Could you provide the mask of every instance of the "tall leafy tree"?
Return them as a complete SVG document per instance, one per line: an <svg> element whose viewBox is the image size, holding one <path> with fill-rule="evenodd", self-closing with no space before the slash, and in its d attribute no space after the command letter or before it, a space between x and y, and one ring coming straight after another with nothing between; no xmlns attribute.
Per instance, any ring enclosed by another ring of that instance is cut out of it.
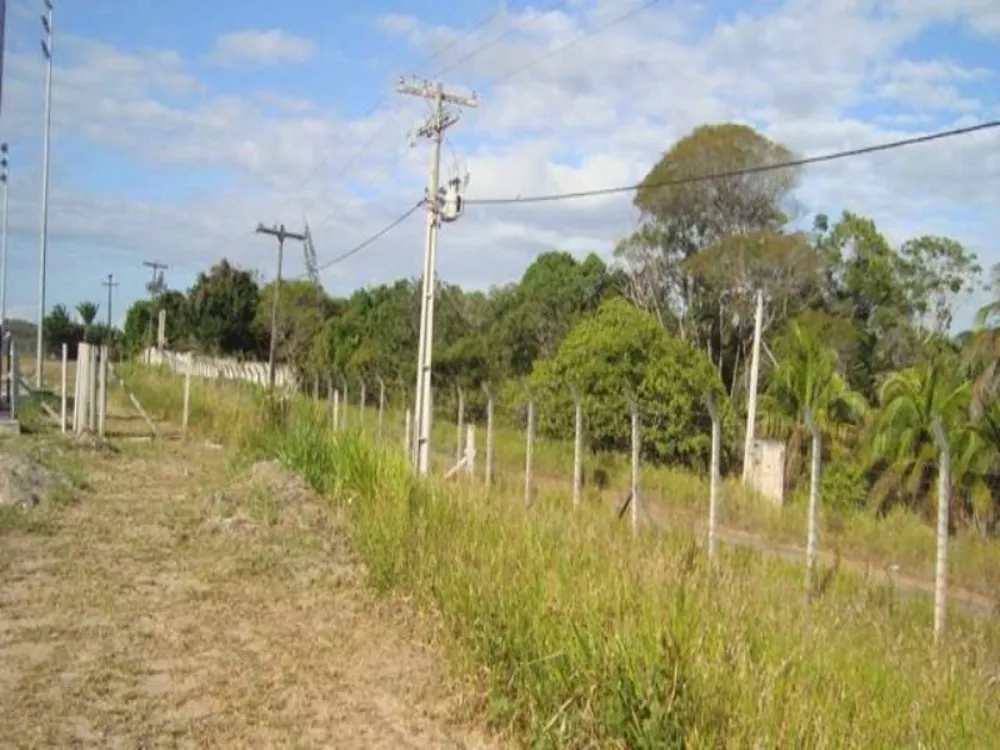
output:
<svg viewBox="0 0 1000 750"><path fill-rule="evenodd" d="M200 273L188 293L188 315L191 335L198 347L204 351L217 354L240 355L254 351L256 342L253 326L257 311L260 292L255 273L234 266L224 259L211 268L208 273Z"/></svg>

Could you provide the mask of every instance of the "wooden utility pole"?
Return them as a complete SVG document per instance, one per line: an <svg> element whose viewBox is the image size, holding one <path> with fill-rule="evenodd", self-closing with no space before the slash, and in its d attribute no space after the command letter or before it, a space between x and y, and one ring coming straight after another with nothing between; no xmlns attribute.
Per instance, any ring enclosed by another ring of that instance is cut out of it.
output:
<svg viewBox="0 0 1000 750"><path fill-rule="evenodd" d="M428 212L424 259L415 410L414 415L417 427L416 463L419 474L426 474L429 469L431 422L432 415L430 405L433 333L434 299L436 279L436 256L438 232L440 225L440 159L444 131L459 120L459 114L446 110L445 103L469 107L478 106L478 98L446 92L441 82L417 81L408 82L401 80L397 87L398 93L424 98L433 101L434 110L424 125L418 129L417 135L431 139L433 146L427 193Z"/></svg>
<svg viewBox="0 0 1000 750"><path fill-rule="evenodd" d="M255 230L257 234L266 234L277 237L278 243L277 269L272 307L270 333L268 385L269 389L273 391L275 383L275 368L277 333L277 323L282 276L283 248L286 239L292 239L305 242L306 233L294 233L287 230L284 224L266 227L260 222Z"/></svg>

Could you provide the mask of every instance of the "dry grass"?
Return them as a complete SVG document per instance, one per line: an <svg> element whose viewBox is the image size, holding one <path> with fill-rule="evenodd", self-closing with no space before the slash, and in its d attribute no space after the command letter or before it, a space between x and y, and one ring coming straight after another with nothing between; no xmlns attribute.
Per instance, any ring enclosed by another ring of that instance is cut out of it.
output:
<svg viewBox="0 0 1000 750"><path fill-rule="evenodd" d="M401 609L376 605L363 588L363 570L346 547L339 518L299 483L266 467L249 480L227 465L227 453L196 442L118 443L116 450L97 450L84 443L35 436L29 439L35 452L60 452L78 477L76 499L39 510L36 520L45 529L15 528L3 536L0 551L0 747L252 747L424 748L488 746L480 736L462 727L474 707L460 699L468 694L447 682L436 649L419 644L414 635L432 632Z"/></svg>

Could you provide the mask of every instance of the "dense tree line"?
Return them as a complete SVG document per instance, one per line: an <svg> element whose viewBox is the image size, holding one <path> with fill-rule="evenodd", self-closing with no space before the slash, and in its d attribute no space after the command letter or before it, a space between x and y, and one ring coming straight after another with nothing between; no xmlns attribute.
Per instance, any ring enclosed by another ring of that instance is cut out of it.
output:
<svg viewBox="0 0 1000 750"><path fill-rule="evenodd" d="M745 408L756 294L764 294L761 430L789 442L789 482L799 478L806 454L805 415L808 409L828 437L824 498L883 511L900 504L925 513L933 505L937 467L931 427L934 417L942 419L952 442L954 491L965 518L993 531L998 503L997 476L1000 460L1000 367L1000 278L974 329L957 336L950 331L958 304L984 280L975 256L949 237L921 236L893 247L871 219L849 211L804 222L794 199L797 170L745 171L788 160L791 152L744 125L701 126L668 150L649 172L633 200L642 214L636 230L615 248L610 265L594 254L581 260L558 250L536 257L518 282L478 292L438 283L434 348L436 408L445 408L456 386L464 387L474 411L486 384L511 408L522 403L529 388L539 405L539 429L549 436L567 437L572 429L571 386L579 390L587 405L589 442L594 449L621 449L628 441L627 399L640 400L644 413L644 452L649 460L703 466L708 452L707 391L714 391L724 410L727 456L735 457ZM419 280L401 280L334 299L307 280L282 285L277 352L308 381L338 372L371 382L379 376L401 394L413 390L419 321ZM273 291L251 272L222 261L200 275L187 293L163 289L129 309L123 340L134 351L149 342L150 322L158 309L167 309L167 336L171 348L252 359L266 358ZM710 181L689 179L704 174L730 175Z"/></svg>

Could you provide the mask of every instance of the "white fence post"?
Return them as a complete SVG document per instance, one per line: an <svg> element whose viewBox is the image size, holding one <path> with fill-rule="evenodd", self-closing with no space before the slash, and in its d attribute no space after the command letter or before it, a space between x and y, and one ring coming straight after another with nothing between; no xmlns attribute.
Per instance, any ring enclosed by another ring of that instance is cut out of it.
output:
<svg viewBox="0 0 1000 750"><path fill-rule="evenodd" d="M465 406L464 391L461 386L456 386L457 396L457 402L456 457L456 462L461 459L463 453L464 425L464 414Z"/></svg>
<svg viewBox="0 0 1000 750"><path fill-rule="evenodd" d="M476 456L475 439L475 429L473 424L468 424L467 429L465 450L466 472L467 476L471 479L474 475L475 460Z"/></svg>
<svg viewBox="0 0 1000 750"><path fill-rule="evenodd" d="M61 349L61 433L67 433L67 418L68 396L67 392L68 384L68 344L63 343Z"/></svg>
<svg viewBox="0 0 1000 750"><path fill-rule="evenodd" d="M340 417L341 421L341 429L347 429L348 425L349 392L349 384L346 375L341 375L341 383L343 391L343 400L341 413Z"/></svg>
<svg viewBox="0 0 1000 750"><path fill-rule="evenodd" d="M526 445L525 458L525 476L524 501L526 507L531 507L532 501L532 472L533 454L535 431L535 405L533 397L529 396L527 407Z"/></svg>
<svg viewBox="0 0 1000 750"><path fill-rule="evenodd" d="M574 454L573 475L573 508L580 507L582 492L582 460L583 438L583 413L582 400L578 389L574 386L572 390L575 412Z"/></svg>
<svg viewBox="0 0 1000 750"><path fill-rule="evenodd" d="M636 400L632 398L631 405L631 500L630 516L632 532L638 532L640 495L639 491L640 477L640 450L641 444L638 406Z"/></svg>
<svg viewBox="0 0 1000 750"><path fill-rule="evenodd" d="M98 349L100 357L99 365L98 402L98 435L103 438L105 434L105 430L107 413L107 385L108 363L109 350L107 345L100 345Z"/></svg>
<svg viewBox="0 0 1000 750"><path fill-rule="evenodd" d="M412 410L408 405L405 411L404 430L404 449L406 457L412 461L412 450L411 446L412 426Z"/></svg>
<svg viewBox="0 0 1000 750"><path fill-rule="evenodd" d="M362 432L364 432L366 399L366 385L364 379L362 378L360 383L359 402L359 427Z"/></svg>
<svg viewBox="0 0 1000 750"><path fill-rule="evenodd" d="M932 426L940 457L939 464L937 542L934 613L934 641L937 645L943 636L945 627L947 603L948 539L950 508L951 468L950 448L947 435L939 417L935 415Z"/></svg>
<svg viewBox="0 0 1000 750"><path fill-rule="evenodd" d="M485 482L487 487L491 487L493 472L493 439L494 417L494 399L492 391L485 383L483 387L487 397L487 418L486 431Z"/></svg>
<svg viewBox="0 0 1000 750"><path fill-rule="evenodd" d="M182 434L186 436L188 430L190 415L191 376L191 364L189 360L185 373L183 389L183 402L182 425Z"/></svg>
<svg viewBox="0 0 1000 750"><path fill-rule="evenodd" d="M818 554L818 533L821 471L821 434L814 420L811 408L807 406L805 410L805 417L806 425L811 435L811 466L808 513L807 548L807 572L806 585L807 597L812 597Z"/></svg>
<svg viewBox="0 0 1000 750"><path fill-rule="evenodd" d="M708 545L709 559L714 565L717 561L718 539L718 523L720 486L721 436L721 427L719 413L714 398L711 393L707 397L707 403L712 423L710 470L710 494L708 532Z"/></svg>
<svg viewBox="0 0 1000 750"><path fill-rule="evenodd" d="M386 399L386 392L384 380L379 376L376 377L379 387L379 399L377 436L379 441L381 441L383 437L383 431L384 415Z"/></svg>

